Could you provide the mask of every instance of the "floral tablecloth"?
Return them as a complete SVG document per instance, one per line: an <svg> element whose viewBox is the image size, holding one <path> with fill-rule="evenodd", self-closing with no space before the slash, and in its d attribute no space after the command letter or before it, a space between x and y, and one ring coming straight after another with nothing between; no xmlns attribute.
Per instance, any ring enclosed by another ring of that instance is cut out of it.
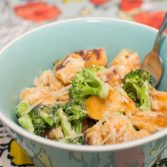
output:
<svg viewBox="0 0 167 167"><path fill-rule="evenodd" d="M60 20L73 18L80 17L90 17L88 16L97 17L112 17L117 18L126 19L138 22L157 28L159 28L160 25L166 10L167 10L167 0L44 0L0 0L0 50L9 42L21 34L29 30L42 25L51 22ZM24 151L10 135L5 131L4 127L0 123L0 167L26 167L33 166L33 162L31 160ZM162 166L167 167L167 151L161 154L158 159L152 167Z"/></svg>

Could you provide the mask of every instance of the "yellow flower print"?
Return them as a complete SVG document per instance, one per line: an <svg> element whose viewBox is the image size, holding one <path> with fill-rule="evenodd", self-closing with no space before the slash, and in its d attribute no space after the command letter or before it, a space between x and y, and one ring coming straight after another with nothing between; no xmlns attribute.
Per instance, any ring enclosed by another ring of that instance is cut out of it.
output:
<svg viewBox="0 0 167 167"><path fill-rule="evenodd" d="M11 160L13 165L19 165L17 166L24 165L33 165L33 163L26 153L25 152L15 140L12 140L9 147L9 157Z"/></svg>

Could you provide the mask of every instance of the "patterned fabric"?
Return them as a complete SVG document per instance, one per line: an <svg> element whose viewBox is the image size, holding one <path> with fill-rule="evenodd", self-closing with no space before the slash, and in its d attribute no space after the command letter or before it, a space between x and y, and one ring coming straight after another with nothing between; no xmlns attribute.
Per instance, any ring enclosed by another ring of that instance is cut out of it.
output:
<svg viewBox="0 0 167 167"><path fill-rule="evenodd" d="M124 19L131 20L151 26L157 28L159 28L167 7L167 0L44 0L0 0L0 50L9 42L21 34L29 30L41 25L46 24L50 22L58 20L74 18L79 17L86 17L90 16L95 17L111 17ZM0 123L0 166L7 167L15 167L13 166L28 167L33 166L33 163L24 151L10 135L5 131L4 127ZM167 158L165 158L167 151L164 151L158 158L152 166L152 167L163 166L167 166Z"/></svg>

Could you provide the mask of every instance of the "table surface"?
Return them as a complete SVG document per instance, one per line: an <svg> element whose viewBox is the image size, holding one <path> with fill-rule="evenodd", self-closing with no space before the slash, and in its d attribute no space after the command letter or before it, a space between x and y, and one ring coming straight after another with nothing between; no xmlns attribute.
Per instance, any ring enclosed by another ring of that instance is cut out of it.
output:
<svg viewBox="0 0 167 167"><path fill-rule="evenodd" d="M91 16L96 17L101 16L99 17L117 18L126 19L138 22L157 28L159 28L167 6L167 0L134 0L132 3L132 0L68 0L49 0L43 1L17 0L0 0L0 50L8 43L13 39L25 32L34 28L50 22L66 19L74 18L79 17L86 17ZM31 160L24 151L10 135L5 131L4 127L0 124L0 167L15 167L20 166L25 167L34 166ZM159 162L166 162L167 167L167 163L165 157L166 153L165 152L159 157Z"/></svg>

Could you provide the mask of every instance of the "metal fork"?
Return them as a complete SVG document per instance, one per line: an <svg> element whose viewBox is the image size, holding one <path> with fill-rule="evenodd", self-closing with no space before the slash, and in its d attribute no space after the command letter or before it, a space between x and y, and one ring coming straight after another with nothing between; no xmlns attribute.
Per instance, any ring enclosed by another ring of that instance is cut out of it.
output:
<svg viewBox="0 0 167 167"><path fill-rule="evenodd" d="M163 72L163 66L159 51L161 43L162 43L162 40L164 36L164 33L167 28L167 11L166 13L163 20L157 35L152 49L151 52L148 53L145 57L142 63L142 64L141 68L147 71L151 74L153 78L152 84L155 88L157 86L161 79Z"/></svg>

